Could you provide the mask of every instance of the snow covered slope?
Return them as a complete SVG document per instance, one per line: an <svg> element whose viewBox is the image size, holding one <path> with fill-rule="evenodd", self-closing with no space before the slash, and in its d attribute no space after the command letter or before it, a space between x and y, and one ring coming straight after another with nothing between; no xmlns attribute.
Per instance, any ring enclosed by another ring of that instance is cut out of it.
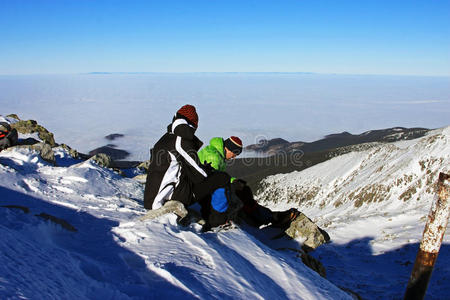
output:
<svg viewBox="0 0 450 300"><path fill-rule="evenodd" d="M152 222L141 222L136 219L145 213L142 203L143 186L134 180L122 177L111 170L102 168L90 161L83 162L72 159L64 149L56 148L56 167L43 161L37 153L27 149L10 149L0 152L0 299L9 299L219 299L349 299L348 295L308 268L294 255L272 249L245 231L238 229L216 233L201 233L198 223L183 228L176 224L175 215L170 214Z"/></svg>
<svg viewBox="0 0 450 300"><path fill-rule="evenodd" d="M352 289L367 299L381 299L402 298L415 258L427 215L431 207L439 172L450 173L450 126L430 132L423 138L389 144L376 144L368 150L349 153L329 160L300 172L270 176L264 180L258 195L259 201L275 209L282 209L293 206L298 208L328 231L333 242L317 250L314 255L320 258L327 268L329 279L335 283ZM431 299L450 299L448 285L450 278L450 236L444 237L444 243L430 285L428 295Z"/></svg>

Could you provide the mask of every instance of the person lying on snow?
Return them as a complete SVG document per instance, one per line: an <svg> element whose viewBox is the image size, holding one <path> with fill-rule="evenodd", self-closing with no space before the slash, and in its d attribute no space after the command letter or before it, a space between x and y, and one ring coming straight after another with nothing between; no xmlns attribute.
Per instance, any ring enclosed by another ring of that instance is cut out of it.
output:
<svg viewBox="0 0 450 300"><path fill-rule="evenodd" d="M257 227L271 223L274 227L287 228L290 224L300 213L297 209L293 208L286 211L274 212L267 208L260 205L255 201L251 190L244 180L232 178L230 179L231 187L225 187L215 191L213 194L198 200L202 206L201 213L206 222L204 230L221 225L229 221L230 215L227 209L227 205L226 201L233 203L233 193L242 201L243 206L239 213L248 224ZM236 136L232 136L225 140L219 137L215 137L210 140L210 144L199 151L198 155L200 162L206 165L210 165L213 169L224 172L226 168L226 160L233 159L242 152L242 140ZM228 197L224 197L225 192L228 192ZM235 215L231 213L231 218Z"/></svg>
<svg viewBox="0 0 450 300"><path fill-rule="evenodd" d="M167 127L167 131L158 141L150 151L151 155L146 181L144 195L144 208L151 210L164 209L175 212L182 220L187 214L186 208L195 202L194 193L199 199L213 193L217 189L226 185L230 180L230 176L224 172L218 172L209 167L202 165L198 159L197 152L203 144L195 135L196 130L198 126L198 116L195 107L191 105L185 105L178 110L173 118L172 123Z"/></svg>

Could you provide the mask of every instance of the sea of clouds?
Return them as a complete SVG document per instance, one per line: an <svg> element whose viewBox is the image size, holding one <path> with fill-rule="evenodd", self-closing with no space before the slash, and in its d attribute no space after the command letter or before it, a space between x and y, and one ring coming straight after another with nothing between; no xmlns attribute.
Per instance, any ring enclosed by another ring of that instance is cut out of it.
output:
<svg viewBox="0 0 450 300"><path fill-rule="evenodd" d="M356 134L369 130L399 126L436 128L449 125L450 105L450 77L339 75L276 73L214 73L168 74L149 73L145 74L96 74L0 76L0 93L1 115L16 113L23 119L34 119L54 133L57 142L68 144L83 153L110 143L103 137L112 133L123 133L125 137L112 142L120 148L131 152L130 160L148 160L149 149L165 131L177 109L185 104L196 105L199 116L199 127L197 134L205 143L215 136L227 137L233 134L241 137L245 144L255 143L262 139L279 137L292 141L311 141L319 139L328 134L346 131Z"/></svg>

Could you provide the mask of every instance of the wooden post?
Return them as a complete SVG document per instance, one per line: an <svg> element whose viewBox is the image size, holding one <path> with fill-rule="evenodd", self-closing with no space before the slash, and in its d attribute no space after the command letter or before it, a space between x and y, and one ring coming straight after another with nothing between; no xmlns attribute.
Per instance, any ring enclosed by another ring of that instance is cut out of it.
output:
<svg viewBox="0 0 450 300"><path fill-rule="evenodd" d="M424 231L423 236L410 279L406 291L404 298L405 300L416 299L423 299L425 295L430 278L436 261L447 226L450 210L448 199L449 189L448 185L444 183L450 179L450 175L442 173L440 173L438 183L437 194L433 202Z"/></svg>

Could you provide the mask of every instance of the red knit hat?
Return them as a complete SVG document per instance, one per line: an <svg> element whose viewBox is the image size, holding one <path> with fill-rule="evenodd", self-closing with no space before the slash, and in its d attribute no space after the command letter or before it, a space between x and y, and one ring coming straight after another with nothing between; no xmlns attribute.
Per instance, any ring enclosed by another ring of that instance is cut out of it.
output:
<svg viewBox="0 0 450 300"><path fill-rule="evenodd" d="M183 106L177 111L177 114L183 116L197 128L198 126L198 116L195 107L191 105L188 104Z"/></svg>
<svg viewBox="0 0 450 300"><path fill-rule="evenodd" d="M242 152L242 148L243 146L242 142L240 138L235 136L231 136L231 137L225 140L224 143L224 147L238 155Z"/></svg>

